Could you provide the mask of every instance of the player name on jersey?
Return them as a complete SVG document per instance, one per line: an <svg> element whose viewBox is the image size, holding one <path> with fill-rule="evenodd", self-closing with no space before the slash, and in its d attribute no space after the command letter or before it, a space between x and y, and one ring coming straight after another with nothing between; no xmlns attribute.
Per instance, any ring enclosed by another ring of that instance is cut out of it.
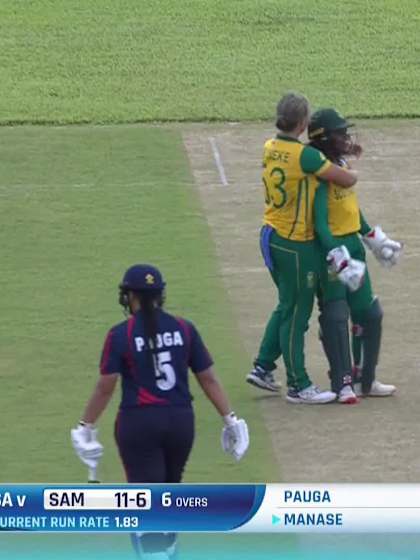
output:
<svg viewBox="0 0 420 560"><path fill-rule="evenodd" d="M164 347L167 348L178 346L183 346L184 344L181 334L178 330L173 332L165 332L161 334L160 333L156 335L156 348L159 349ZM145 340L142 336L138 336L134 338L134 339L137 352L141 352L147 347L154 348L154 343L150 338L148 342L149 346L146 346Z"/></svg>

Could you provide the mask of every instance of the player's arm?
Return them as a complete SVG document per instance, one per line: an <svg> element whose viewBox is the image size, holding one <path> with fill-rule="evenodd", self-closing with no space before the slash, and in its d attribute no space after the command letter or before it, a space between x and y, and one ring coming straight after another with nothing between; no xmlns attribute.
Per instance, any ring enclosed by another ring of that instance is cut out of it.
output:
<svg viewBox="0 0 420 560"><path fill-rule="evenodd" d="M113 394L120 374L118 373L112 373L114 374L101 375L87 404L81 421L87 424L95 424L97 420L106 408Z"/></svg>
<svg viewBox="0 0 420 560"><path fill-rule="evenodd" d="M106 407L112 397L119 374L115 373L101 376L88 402L83 415L76 428L71 430L71 438L74 450L82 462L89 467L89 480L97 478L96 471L98 463L103 453L103 447L97 439L97 430L95 427L95 423Z"/></svg>
<svg viewBox="0 0 420 560"><path fill-rule="evenodd" d="M90 477L96 478L95 473L98 462L103 453L103 447L97 439L97 430L95 427L95 423L107 406L112 396L119 376L118 372L122 371L122 356L118 345L115 331L111 329L106 337L101 357L100 368L101 375L87 404L83 415L77 427L71 431L71 438L74 449L82 462L88 466L91 472Z"/></svg>
<svg viewBox="0 0 420 560"><path fill-rule="evenodd" d="M344 188L348 188L354 186L357 181L358 175L356 171L352 169L347 169L334 164L330 161L318 150L310 146L305 146L302 152L300 160L301 166L303 171L308 174L313 174L321 179L338 185Z"/></svg>
<svg viewBox="0 0 420 560"><path fill-rule="evenodd" d="M216 375L212 366L203 371L196 373L196 377L199 384L204 393L222 417L228 416L231 412L231 407L227 396L223 388Z"/></svg>
<svg viewBox="0 0 420 560"><path fill-rule="evenodd" d="M248 427L245 420L237 418L236 414L232 412L228 398L211 365L210 367L196 374L198 382L206 396L223 418L224 424L221 437L221 444L224 451L234 456L236 460L240 460L246 452L249 446L249 438Z"/></svg>
<svg viewBox="0 0 420 560"><path fill-rule="evenodd" d="M192 323L187 322L187 327L189 331L189 366L195 375L200 386L207 397L212 403L222 417L228 416L231 412L230 404L226 394L219 381L215 373L213 366L213 360L208 351L198 331Z"/></svg>
<svg viewBox="0 0 420 560"><path fill-rule="evenodd" d="M321 172L315 174L320 178L326 180L335 184L343 188L349 188L353 186L357 183L358 177L357 171L353 169L346 169L331 163L331 166Z"/></svg>
<svg viewBox="0 0 420 560"><path fill-rule="evenodd" d="M224 425L222 429L221 442L224 451L234 456L236 460L240 460L246 452L249 446L249 437L248 428L245 420L237 418L236 414L232 410L227 396L213 369L213 361L204 344L198 332L192 324L189 324L190 334L190 350L189 365L192 371L194 372L198 382L204 393L216 409L223 419Z"/></svg>
<svg viewBox="0 0 420 560"><path fill-rule="evenodd" d="M329 227L328 220L328 183L321 181L316 191L314 202L314 213L315 231L323 247L328 251L340 245L339 241L334 237Z"/></svg>
<svg viewBox="0 0 420 560"><path fill-rule="evenodd" d="M107 335L103 347L100 363L100 377L86 407L82 420L85 424L94 424L105 409L113 394L119 375L123 367L123 361L121 351L119 347L117 332L112 328Z"/></svg>
<svg viewBox="0 0 420 560"><path fill-rule="evenodd" d="M361 226L359 232L362 236L367 235L370 231L371 233L372 229L365 219L365 218L362 212L360 210L360 222Z"/></svg>

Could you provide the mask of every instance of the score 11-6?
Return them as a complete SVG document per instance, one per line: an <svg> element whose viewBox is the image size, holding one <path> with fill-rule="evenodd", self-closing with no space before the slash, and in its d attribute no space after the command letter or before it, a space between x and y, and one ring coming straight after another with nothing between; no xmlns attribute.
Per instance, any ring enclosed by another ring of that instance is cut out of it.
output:
<svg viewBox="0 0 420 560"><path fill-rule="evenodd" d="M151 494L150 490L129 490L127 491L119 491L114 494L116 501L117 508L122 509L139 509L146 510L151 509Z"/></svg>

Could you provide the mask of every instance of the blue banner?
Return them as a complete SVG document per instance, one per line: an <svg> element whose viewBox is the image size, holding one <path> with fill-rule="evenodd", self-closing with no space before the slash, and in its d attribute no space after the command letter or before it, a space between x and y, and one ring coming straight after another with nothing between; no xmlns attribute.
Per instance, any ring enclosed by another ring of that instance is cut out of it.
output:
<svg viewBox="0 0 420 560"><path fill-rule="evenodd" d="M94 533L167 532L189 533L200 532L270 533L362 534L420 533L420 484L328 484L324 485L274 484L175 484L118 485L89 484L80 486L68 485L6 485L0 488L0 532Z"/></svg>
<svg viewBox="0 0 420 560"><path fill-rule="evenodd" d="M101 485L76 486L56 485L15 485L3 486L0 490L0 531L79 532L126 532L141 531L194 532L198 531L221 532L231 531L245 524L256 512L260 507L265 494L265 485L123 485Z"/></svg>

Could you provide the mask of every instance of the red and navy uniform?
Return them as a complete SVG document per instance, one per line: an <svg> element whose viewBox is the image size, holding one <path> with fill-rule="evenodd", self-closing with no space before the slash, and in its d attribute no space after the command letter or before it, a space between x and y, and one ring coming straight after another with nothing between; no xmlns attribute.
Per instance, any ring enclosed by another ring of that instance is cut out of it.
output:
<svg viewBox="0 0 420 560"><path fill-rule="evenodd" d="M129 482L179 482L193 444L194 434L194 421L188 375L189 368L196 374L212 366L213 362L197 330L191 322L159 310L157 334L155 341L149 341L146 336L141 311L111 329L107 335L101 357L100 370L103 375L119 373L121 377L122 395L115 433L116 440Z"/></svg>

